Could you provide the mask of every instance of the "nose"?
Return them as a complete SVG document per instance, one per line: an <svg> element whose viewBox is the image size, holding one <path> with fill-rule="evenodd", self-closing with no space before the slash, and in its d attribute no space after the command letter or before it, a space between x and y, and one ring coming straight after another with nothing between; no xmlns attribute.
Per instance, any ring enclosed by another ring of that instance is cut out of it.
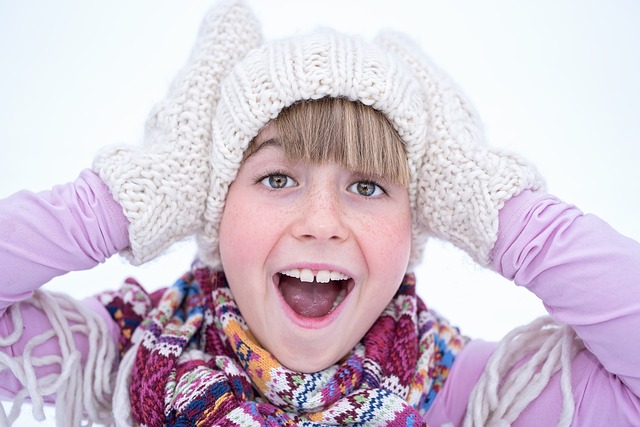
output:
<svg viewBox="0 0 640 427"><path fill-rule="evenodd" d="M349 235L349 229L347 223L347 213L345 204L341 200L340 195L333 185L330 184L313 186L300 201L301 205L298 218L293 227L293 233L296 238L300 239L324 241L343 241L347 239Z"/></svg>

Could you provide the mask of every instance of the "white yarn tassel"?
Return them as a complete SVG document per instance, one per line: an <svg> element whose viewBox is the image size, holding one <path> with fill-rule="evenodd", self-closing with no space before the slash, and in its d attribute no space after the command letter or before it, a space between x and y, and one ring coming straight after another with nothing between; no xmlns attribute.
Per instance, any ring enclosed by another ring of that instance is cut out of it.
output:
<svg viewBox="0 0 640 427"><path fill-rule="evenodd" d="M525 326L515 329L504 337L488 363L482 375L471 394L464 423L465 427L494 427L510 426L527 406L540 394L554 374L561 370L560 386L563 398L563 404L558 427L569 426L573 418L575 406L571 384L571 362L575 354L584 346L570 326L557 324L549 316L544 316ZM526 362L521 362L529 357Z"/></svg>
<svg viewBox="0 0 640 427"><path fill-rule="evenodd" d="M26 344L23 354L13 357L0 351L0 372L8 369L24 387L15 397L8 416L3 405L0 412L0 427L11 426L19 416L22 405L27 397L31 401L33 418L39 421L45 420L44 407L44 396L56 395L56 425L65 427L88 426L95 424L108 425L112 424L111 411L111 397L117 353L106 324L99 315L86 309L82 303L65 295L37 289L31 298L12 305L8 310L15 330L8 336L0 339L0 346L6 347L15 344L21 337L24 324L19 306L28 303L45 313L53 328L33 338ZM51 338L57 339L61 355L51 355L40 357L33 356L34 349ZM89 343L89 351L84 367L80 362L81 353L77 350L73 337L74 332L86 335ZM59 365L60 373L37 378L35 368L47 365Z"/></svg>

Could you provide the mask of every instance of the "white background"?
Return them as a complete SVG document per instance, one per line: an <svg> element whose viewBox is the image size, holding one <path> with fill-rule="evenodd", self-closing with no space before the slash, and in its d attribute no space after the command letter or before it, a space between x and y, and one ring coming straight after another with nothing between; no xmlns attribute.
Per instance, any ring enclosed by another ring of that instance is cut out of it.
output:
<svg viewBox="0 0 640 427"><path fill-rule="evenodd" d="M541 0L534 2L453 0L449 1L317 1L250 1L261 20L266 38L286 36L324 25L372 37L382 27L408 32L463 87L483 116L490 144L515 149L536 164L546 178L550 192L604 218L623 233L639 240L640 172L637 163L640 153L640 62L640 2L629 1ZM101 2L26 0L0 0L0 198L22 189L43 190L74 179L102 146L117 143L139 143L146 115L153 104L163 96L174 74L184 64L201 19L211 1L142 0ZM490 272L477 268L466 255L444 243L431 242L418 278L419 291L429 306L434 307L471 336L495 341L512 328L545 313L542 305L532 295ZM195 250L191 241L176 245L167 256L135 269L117 256L89 272L71 273L46 285L81 297L118 285L127 274L136 276L150 289L169 284L188 267ZM37 424L27 410L16 425L54 425L52 420Z"/></svg>

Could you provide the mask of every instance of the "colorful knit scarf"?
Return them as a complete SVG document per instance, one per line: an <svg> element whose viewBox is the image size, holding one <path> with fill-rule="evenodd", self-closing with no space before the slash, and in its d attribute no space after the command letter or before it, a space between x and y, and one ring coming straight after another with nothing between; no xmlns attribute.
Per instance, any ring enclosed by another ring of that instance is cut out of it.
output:
<svg viewBox="0 0 640 427"><path fill-rule="evenodd" d="M415 277L407 274L394 298L364 337L340 363L319 372L306 374L288 370L257 342L249 330L232 296L223 274L204 268L194 268L164 292L153 309L148 311L156 298L149 297L135 281L129 279L119 292L102 295L102 300L122 329L121 350L124 354L130 346L132 331L140 340L131 377L130 395L133 418L138 424L151 427L170 426L265 426L365 425L372 426L425 425L424 416L444 382L455 357L467 340L425 305L415 294Z"/></svg>

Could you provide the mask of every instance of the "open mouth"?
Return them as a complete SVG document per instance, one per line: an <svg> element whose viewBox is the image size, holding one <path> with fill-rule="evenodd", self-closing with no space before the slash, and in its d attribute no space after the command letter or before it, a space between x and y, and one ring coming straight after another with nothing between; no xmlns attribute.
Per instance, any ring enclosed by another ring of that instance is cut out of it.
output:
<svg viewBox="0 0 640 427"><path fill-rule="evenodd" d="M280 272L278 287L286 303L299 315L304 317L315 318L323 317L331 313L344 299L353 287L353 280L348 276L340 272L325 270L313 271L309 269L291 269Z"/></svg>

